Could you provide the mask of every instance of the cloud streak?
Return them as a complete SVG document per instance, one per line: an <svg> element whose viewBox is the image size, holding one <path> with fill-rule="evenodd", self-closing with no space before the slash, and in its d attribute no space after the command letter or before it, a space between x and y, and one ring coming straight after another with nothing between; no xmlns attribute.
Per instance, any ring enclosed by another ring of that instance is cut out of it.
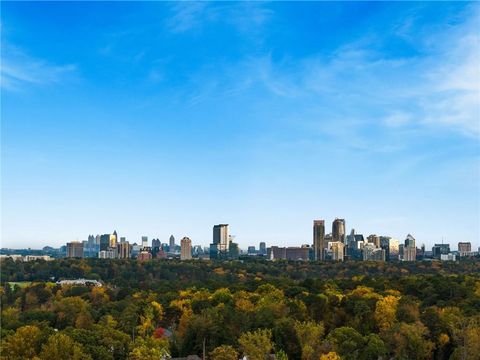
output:
<svg viewBox="0 0 480 360"><path fill-rule="evenodd" d="M9 91L19 91L28 86L45 86L61 82L67 77L77 72L77 67L75 64L59 65L53 64L41 59L36 59L29 56L16 47L6 45L2 51L2 61L0 78L2 89Z"/></svg>
<svg viewBox="0 0 480 360"><path fill-rule="evenodd" d="M480 138L480 42L475 21L479 16L476 10L465 22L450 26L447 30L426 35L415 45L421 54L408 57L385 57L381 48L393 34L388 33L382 36L368 34L350 43L345 44L328 56L317 54L294 60L286 58L274 61L270 51L256 57L245 58L233 64L226 64L215 68L216 74L204 73L205 83L209 84L206 90L212 97L221 96L231 88L237 88L244 92L261 87L274 97L294 101L300 109L322 109L338 118L357 119L354 126L363 125L382 127L387 131L411 131L439 129L451 130L468 137ZM415 17L413 14L400 34L404 38L410 38L409 32L415 31ZM217 79L215 89L211 87L212 78ZM248 79L247 86L236 86ZM396 24L391 31L398 32Z"/></svg>

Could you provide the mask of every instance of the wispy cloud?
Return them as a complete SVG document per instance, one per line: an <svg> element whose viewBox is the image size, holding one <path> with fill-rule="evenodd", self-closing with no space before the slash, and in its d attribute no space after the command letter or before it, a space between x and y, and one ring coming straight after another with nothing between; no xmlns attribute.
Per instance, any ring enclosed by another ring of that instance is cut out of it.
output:
<svg viewBox="0 0 480 360"><path fill-rule="evenodd" d="M194 29L196 30L203 25L213 22L223 22L234 27L243 34L253 32L257 32L258 28L265 24L273 15L273 11L265 7L264 4L252 2L221 4L223 3L194 2L176 2L170 9L172 14L165 23L168 30L174 33L182 33Z"/></svg>
<svg viewBox="0 0 480 360"><path fill-rule="evenodd" d="M35 85L40 86L48 85L61 82L68 76L70 76L77 71L77 66L74 64L59 65L50 63L41 59L37 59L27 55L19 49L6 44L2 50L1 78L1 88L10 91L18 91L23 89L27 86Z"/></svg>
<svg viewBox="0 0 480 360"><path fill-rule="evenodd" d="M424 38L425 48L420 49L424 56L400 57L385 57L381 50L376 50L379 38L367 36L352 43L344 45L328 57L316 55L293 61L273 61L269 54L260 59L249 60L249 65L244 67L248 72L248 76L252 76L275 96L301 100L306 105L316 103L335 110L338 115L365 120L364 124L372 124L389 128L415 129L420 127L453 129L467 136L480 137L480 36L478 32L476 20L480 17L477 10L464 22ZM415 26L409 22L409 27Z"/></svg>
<svg viewBox="0 0 480 360"><path fill-rule="evenodd" d="M167 24L167 28L171 31L177 33L184 32L193 28L200 24L203 18L202 16L207 6L207 2L178 2L173 5L171 9L173 16L168 19Z"/></svg>
<svg viewBox="0 0 480 360"><path fill-rule="evenodd" d="M326 135L338 137L359 149L374 149L368 142L375 132L382 133L381 139L377 139L376 151L395 151L400 148L391 144L401 136L418 137L430 131L453 131L463 136L476 138L480 136L480 43L477 27L478 8L461 15L462 21L453 21L443 28L419 26L423 18L416 12L423 10L421 6L413 8L406 17L402 17L383 33L365 33L327 54L321 53L308 55L302 58L274 57L267 45L254 55L250 54L232 63L217 63L215 67L204 67L192 76L193 80L182 95L189 107L196 106L212 99L246 95L252 91L264 91L280 100L290 101L302 114L296 124L311 129L317 128L324 133L330 128L335 129ZM173 6L174 15L170 20L171 30L179 32L193 29L208 21L217 21L222 13L222 21L229 22L241 31L253 23L266 24L274 14L262 5L247 4L242 7L228 7L228 16L224 14L225 9L215 4L195 3L180 3ZM385 52L384 48L392 38L400 38L415 50L412 54ZM340 133L338 123L342 124Z"/></svg>

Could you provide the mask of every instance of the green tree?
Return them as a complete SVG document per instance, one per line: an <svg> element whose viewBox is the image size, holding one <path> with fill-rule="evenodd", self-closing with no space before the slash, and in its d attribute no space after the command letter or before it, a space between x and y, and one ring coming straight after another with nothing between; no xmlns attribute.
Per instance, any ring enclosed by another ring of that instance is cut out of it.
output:
<svg viewBox="0 0 480 360"><path fill-rule="evenodd" d="M80 297L71 297L61 298L55 302L54 306L54 310L57 315L57 324L58 328L62 329L68 326L74 326L78 316L80 313L84 313L88 311L88 303Z"/></svg>
<svg viewBox="0 0 480 360"><path fill-rule="evenodd" d="M450 359L455 360L474 360L480 358L480 317L464 321L455 328L454 333L454 341L456 342L457 346L452 355Z"/></svg>
<svg viewBox="0 0 480 360"><path fill-rule="evenodd" d="M222 345L220 346L215 348L210 354L210 356L211 360L238 360L238 353L232 346L226 345Z"/></svg>
<svg viewBox="0 0 480 360"><path fill-rule="evenodd" d="M296 322L294 326L296 333L301 345L301 360L310 360L317 359L320 352L320 348L322 344L322 338L324 334L324 329L323 324L319 323L311 322Z"/></svg>
<svg viewBox="0 0 480 360"><path fill-rule="evenodd" d="M128 360L155 360L162 359L162 357L167 357L169 353L168 350L168 341L164 339L156 339L152 337L146 338L146 339L138 337L132 345L131 350L128 356Z"/></svg>
<svg viewBox="0 0 480 360"><path fill-rule="evenodd" d="M259 329L253 332L247 332L241 335L238 341L243 354L249 358L249 360L264 360L268 358L273 347L271 339L272 334L270 329Z"/></svg>
<svg viewBox="0 0 480 360"><path fill-rule="evenodd" d="M362 349L364 344L364 340L361 334L354 329L350 327L340 327L333 330L328 334L327 339L328 343L332 346L334 351L340 355L343 359L350 360L355 360L360 357L360 353Z"/></svg>
<svg viewBox="0 0 480 360"><path fill-rule="evenodd" d="M428 336L429 334L428 329L420 322L412 324L402 323L398 324L391 329L391 333L389 337L393 351L398 359L419 360L426 360L431 358L433 350L435 346L433 342L429 340Z"/></svg>
<svg viewBox="0 0 480 360"><path fill-rule="evenodd" d="M359 359L362 360L375 360L379 359L384 358L387 353L387 349L384 343L380 337L376 334L368 334L364 339L364 346L361 351Z"/></svg>
<svg viewBox="0 0 480 360"><path fill-rule="evenodd" d="M2 342L1 350L2 358L15 360L16 359L32 359L37 356L41 346L42 338L42 332L37 326L27 326L29 325L18 328L16 332L5 339Z"/></svg>
<svg viewBox="0 0 480 360"><path fill-rule="evenodd" d="M46 344L42 348L40 355L40 359L45 360L63 360L67 359L76 360L91 360L91 356L84 352L82 346L74 341L68 336L61 333L59 333L54 335L50 336Z"/></svg>
<svg viewBox="0 0 480 360"><path fill-rule="evenodd" d="M410 296L402 296L398 302L396 314L397 318L404 322L409 323L413 323L420 320L419 302L417 298Z"/></svg>
<svg viewBox="0 0 480 360"><path fill-rule="evenodd" d="M286 353L282 350L278 350L275 354L275 359L278 360L288 360L288 357Z"/></svg>

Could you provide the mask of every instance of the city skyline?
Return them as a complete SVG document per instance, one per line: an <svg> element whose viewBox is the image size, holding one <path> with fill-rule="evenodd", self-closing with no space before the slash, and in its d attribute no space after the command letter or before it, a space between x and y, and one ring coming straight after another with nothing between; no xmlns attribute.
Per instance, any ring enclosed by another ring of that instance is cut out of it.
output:
<svg viewBox="0 0 480 360"><path fill-rule="evenodd" d="M186 235L195 243L211 243L211 224L229 223L241 247L262 241L284 247L312 242L312 219L326 219L325 234L331 233L331 222L337 217L345 220L345 235L353 228L359 233L393 236L401 240L409 233L429 248L439 242L471 242L476 249L480 244L480 137L479 90L480 79L479 2L437 3L371 2L184 3L2 2L1 85L2 157L1 246L19 248L57 246L76 239L82 241L94 230L103 235L115 230L129 241L139 241L144 234L167 242L172 233L178 241Z"/></svg>
<svg viewBox="0 0 480 360"><path fill-rule="evenodd" d="M82 242L93 240L99 238L100 249L106 250L107 247L120 242L126 242L132 244L137 244L143 247L150 247L153 241L171 246L180 244L178 239L187 239L191 241L191 246L199 246L206 248L223 243L223 245L218 247L219 251L228 252L228 245L230 241L237 243L242 250L246 250L251 247L255 247L259 244L266 244L266 240L248 240L238 241L237 234L229 235L229 224L213 225L213 240L191 240L187 233L180 234L171 234L166 237L155 235L147 235L143 234L133 238L125 236L119 237L116 228L112 233L106 232L94 233L90 233L82 237L66 240L67 243L72 242ZM267 243L268 246L283 247L297 247L305 245L311 246L314 252L314 257L320 260L322 256L317 253L317 248L327 249L327 244L331 242L340 242L346 245L348 241L349 234L353 234L362 236L366 239L371 237L375 237L379 243L381 237L389 237L401 242L405 241L408 242L413 238L410 231L403 237L386 233L370 232L365 233L357 230L355 227L347 228L345 218L334 218L329 228L328 224L328 220L320 219L313 220L313 236L308 240L294 242L285 244L283 243ZM473 249L480 249L480 242L475 240L449 240L442 238L431 245L421 241L413 240L413 247L420 248L424 246L427 248L433 247L439 244L453 244L470 243ZM335 236L339 223L341 223L343 236L340 239ZM58 244L44 244L38 248L49 247L60 247L65 245L65 242ZM4 249L22 249L22 247L10 247L1 245ZM106 245L102 249L103 238ZM349 229L348 234L344 233L346 229ZM23 248L32 248L29 246Z"/></svg>

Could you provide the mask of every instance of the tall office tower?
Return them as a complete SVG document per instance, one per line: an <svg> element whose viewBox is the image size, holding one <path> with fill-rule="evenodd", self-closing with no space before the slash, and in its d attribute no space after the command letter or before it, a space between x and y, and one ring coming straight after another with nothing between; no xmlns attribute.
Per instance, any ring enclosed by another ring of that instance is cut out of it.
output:
<svg viewBox="0 0 480 360"><path fill-rule="evenodd" d="M121 243L117 243L117 249L116 254L117 258L122 259L129 259L131 256L131 246L128 242L124 241L119 242Z"/></svg>
<svg viewBox="0 0 480 360"><path fill-rule="evenodd" d="M324 260L325 246L325 224L324 220L314 220L313 227L313 240L314 256L314 260Z"/></svg>
<svg viewBox="0 0 480 360"><path fill-rule="evenodd" d="M84 244L84 257L96 257L98 252L98 246L97 246L95 237L93 235L89 235L86 244Z"/></svg>
<svg viewBox="0 0 480 360"><path fill-rule="evenodd" d="M368 242L373 244L376 248L380 248L380 238L379 236L375 234L372 234L367 237Z"/></svg>
<svg viewBox="0 0 480 360"><path fill-rule="evenodd" d="M343 261L344 259L344 251L345 246L343 242L339 241L334 241L329 243L329 249L331 253L331 259L335 261Z"/></svg>
<svg viewBox="0 0 480 360"><path fill-rule="evenodd" d="M95 237L95 241L98 246L100 246L100 243L101 235L97 234Z"/></svg>
<svg viewBox="0 0 480 360"><path fill-rule="evenodd" d="M123 243L121 242L126 242L126 237L120 237L120 242Z"/></svg>
<svg viewBox="0 0 480 360"><path fill-rule="evenodd" d="M158 253L161 251L161 241L158 239L152 239L152 243L151 250L153 259L154 258L156 258Z"/></svg>
<svg viewBox="0 0 480 360"><path fill-rule="evenodd" d="M458 245L458 250L459 256L466 256L470 255L471 251L471 243L469 242L459 242Z"/></svg>
<svg viewBox="0 0 480 360"><path fill-rule="evenodd" d="M142 247L148 247L148 236L142 236L141 239L141 243Z"/></svg>
<svg viewBox="0 0 480 360"><path fill-rule="evenodd" d="M260 242L259 247L259 254L261 255L265 255L267 254L266 243L264 242Z"/></svg>
<svg viewBox="0 0 480 360"><path fill-rule="evenodd" d="M333 241L335 242L339 241L343 243L345 243L345 220L336 218L333 222L332 225L332 233Z"/></svg>
<svg viewBox="0 0 480 360"><path fill-rule="evenodd" d="M218 246L219 245L211 243L209 249L209 257L211 260L218 259L219 257L219 253Z"/></svg>
<svg viewBox="0 0 480 360"><path fill-rule="evenodd" d="M450 245L448 244L435 244L432 248L433 257L439 259L441 258L441 255L445 255L450 253Z"/></svg>
<svg viewBox="0 0 480 360"><path fill-rule="evenodd" d="M109 247L114 248L116 248L116 245L118 241L118 236L115 230L114 233L109 235Z"/></svg>
<svg viewBox="0 0 480 360"><path fill-rule="evenodd" d="M386 253L384 249L378 248L372 243L366 243L363 248L362 251L362 259L365 261L385 261L385 253Z"/></svg>
<svg viewBox="0 0 480 360"><path fill-rule="evenodd" d="M181 239L181 250L180 259L183 260L188 260L192 259L192 244L191 240L187 237L185 237Z"/></svg>
<svg viewBox="0 0 480 360"><path fill-rule="evenodd" d="M392 260L398 260L399 258L399 240L392 237L386 236L380 236L380 248L385 250L385 256L387 261Z"/></svg>
<svg viewBox="0 0 480 360"><path fill-rule="evenodd" d="M405 245L405 247L416 247L416 241L414 237L410 234L408 234L406 238L404 243Z"/></svg>
<svg viewBox="0 0 480 360"><path fill-rule="evenodd" d="M213 230L213 244L216 244L218 249L220 252L224 252L228 251L228 242L229 238L228 233L228 224L220 224L218 225L214 225Z"/></svg>
<svg viewBox="0 0 480 360"><path fill-rule="evenodd" d="M173 235L171 235L169 239L169 250L170 252L174 252L175 250L175 239Z"/></svg>
<svg viewBox="0 0 480 360"><path fill-rule="evenodd" d="M66 244L66 257L71 258L83 258L84 253L83 250L83 242L73 241Z"/></svg>
<svg viewBox="0 0 480 360"><path fill-rule="evenodd" d="M100 236L100 251L106 251L110 246L110 234L105 234Z"/></svg>
<svg viewBox="0 0 480 360"><path fill-rule="evenodd" d="M234 259L238 258L240 253L239 247L237 243L233 242L230 242L229 245L229 258Z"/></svg>
<svg viewBox="0 0 480 360"><path fill-rule="evenodd" d="M415 238L410 234L408 234L405 240L403 250L403 260L406 261L415 261L416 259L416 251Z"/></svg>

